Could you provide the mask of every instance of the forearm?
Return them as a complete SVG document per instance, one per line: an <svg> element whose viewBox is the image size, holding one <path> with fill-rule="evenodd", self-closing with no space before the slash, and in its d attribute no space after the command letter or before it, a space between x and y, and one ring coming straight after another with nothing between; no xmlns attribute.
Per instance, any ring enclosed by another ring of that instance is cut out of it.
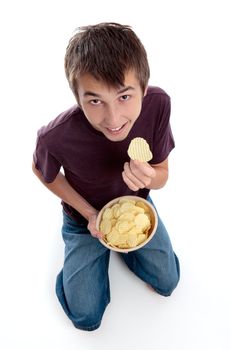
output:
<svg viewBox="0 0 231 350"><path fill-rule="evenodd" d="M68 182L63 174L60 171L54 181L51 183L47 183L44 181L42 176L40 172L35 168L34 163L32 167L34 173L47 188L66 203L73 207L75 209L84 217L89 221L89 218L95 215L97 215L97 210L93 207L80 195L76 192Z"/></svg>
<svg viewBox="0 0 231 350"><path fill-rule="evenodd" d="M159 189L165 186L166 183L168 179L168 169L165 169L167 168L152 165L152 167L155 171L155 173L153 177L151 179L150 184L146 187L149 189Z"/></svg>

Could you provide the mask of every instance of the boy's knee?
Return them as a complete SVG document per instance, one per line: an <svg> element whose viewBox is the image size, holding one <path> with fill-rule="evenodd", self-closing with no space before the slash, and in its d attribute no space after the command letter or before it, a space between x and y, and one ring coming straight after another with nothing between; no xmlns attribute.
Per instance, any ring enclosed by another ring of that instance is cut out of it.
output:
<svg viewBox="0 0 231 350"><path fill-rule="evenodd" d="M175 278L171 278L162 282L159 287L158 290L160 294L167 297L168 296L170 296L176 287L179 281L179 277L177 275Z"/></svg>
<svg viewBox="0 0 231 350"><path fill-rule="evenodd" d="M92 323L88 321L90 320L85 320L83 323L82 321L80 322L72 321L73 324L75 328L85 331L92 331L96 330L100 327L101 321L97 322L99 323L93 324Z"/></svg>
<svg viewBox="0 0 231 350"><path fill-rule="evenodd" d="M148 285L151 286L154 291L161 295L166 297L171 295L174 290L176 287L178 283L179 279L175 280L166 279L162 280L159 280L158 283L150 284Z"/></svg>
<svg viewBox="0 0 231 350"><path fill-rule="evenodd" d="M95 306L94 303L86 303L88 304L76 306L69 309L72 315L71 319L75 327L82 330L91 331L95 330L100 327L101 322L106 306L104 307L96 302Z"/></svg>
<svg viewBox="0 0 231 350"><path fill-rule="evenodd" d="M102 316L97 315L92 313L93 312L89 313L85 312L87 313L76 314L78 313L73 314L72 317L72 322L76 328L83 330L90 331L96 330L100 326L101 322Z"/></svg>
<svg viewBox="0 0 231 350"><path fill-rule="evenodd" d="M173 273L162 276L162 277L158 282L158 286L159 287L155 288L158 293L164 296L170 296L178 284L180 278L179 265L178 261L177 260L176 269L174 273Z"/></svg>

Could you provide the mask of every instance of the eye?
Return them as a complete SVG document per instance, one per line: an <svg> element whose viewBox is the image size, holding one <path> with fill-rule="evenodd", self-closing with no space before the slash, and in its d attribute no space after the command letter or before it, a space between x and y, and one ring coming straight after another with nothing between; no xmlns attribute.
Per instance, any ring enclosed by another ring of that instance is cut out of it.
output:
<svg viewBox="0 0 231 350"><path fill-rule="evenodd" d="M101 101L97 99L93 99L95 100L91 100L90 103L90 104L94 105L98 105L101 104Z"/></svg>
<svg viewBox="0 0 231 350"><path fill-rule="evenodd" d="M125 101L129 99L131 97L128 95L122 95L120 98L121 101Z"/></svg>

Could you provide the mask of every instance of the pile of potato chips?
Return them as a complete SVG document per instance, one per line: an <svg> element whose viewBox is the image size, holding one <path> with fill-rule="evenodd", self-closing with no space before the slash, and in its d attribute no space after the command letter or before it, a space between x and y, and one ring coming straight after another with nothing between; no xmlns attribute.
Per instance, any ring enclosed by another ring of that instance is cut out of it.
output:
<svg viewBox="0 0 231 350"><path fill-rule="evenodd" d="M149 235L149 231L152 225L152 220L150 214L150 209L144 202L122 198L115 204L111 207L105 209L102 215L102 218L99 226L100 230L104 235L104 241L112 247L123 248L131 248L135 247L139 245L147 239Z"/></svg>

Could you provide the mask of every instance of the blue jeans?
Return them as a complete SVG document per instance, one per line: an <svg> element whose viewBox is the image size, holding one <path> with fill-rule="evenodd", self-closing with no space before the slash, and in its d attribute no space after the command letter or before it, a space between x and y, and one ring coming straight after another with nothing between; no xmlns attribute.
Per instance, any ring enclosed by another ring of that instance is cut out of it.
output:
<svg viewBox="0 0 231 350"><path fill-rule="evenodd" d="M110 252L107 248L102 245L97 238L93 238L87 228L84 224L79 224L64 213L62 233L65 244L65 256L63 268L57 277L56 286L56 294L65 312L76 328L88 331L96 330L100 325L106 307L110 301L110 293L108 271ZM168 234L159 216L157 230L152 240L142 248L133 252L127 253L118 253L130 270L142 280L152 286L156 292L164 296L169 296L177 285L180 273L178 258L174 253L172 247ZM151 198L147 199L151 202Z"/></svg>

